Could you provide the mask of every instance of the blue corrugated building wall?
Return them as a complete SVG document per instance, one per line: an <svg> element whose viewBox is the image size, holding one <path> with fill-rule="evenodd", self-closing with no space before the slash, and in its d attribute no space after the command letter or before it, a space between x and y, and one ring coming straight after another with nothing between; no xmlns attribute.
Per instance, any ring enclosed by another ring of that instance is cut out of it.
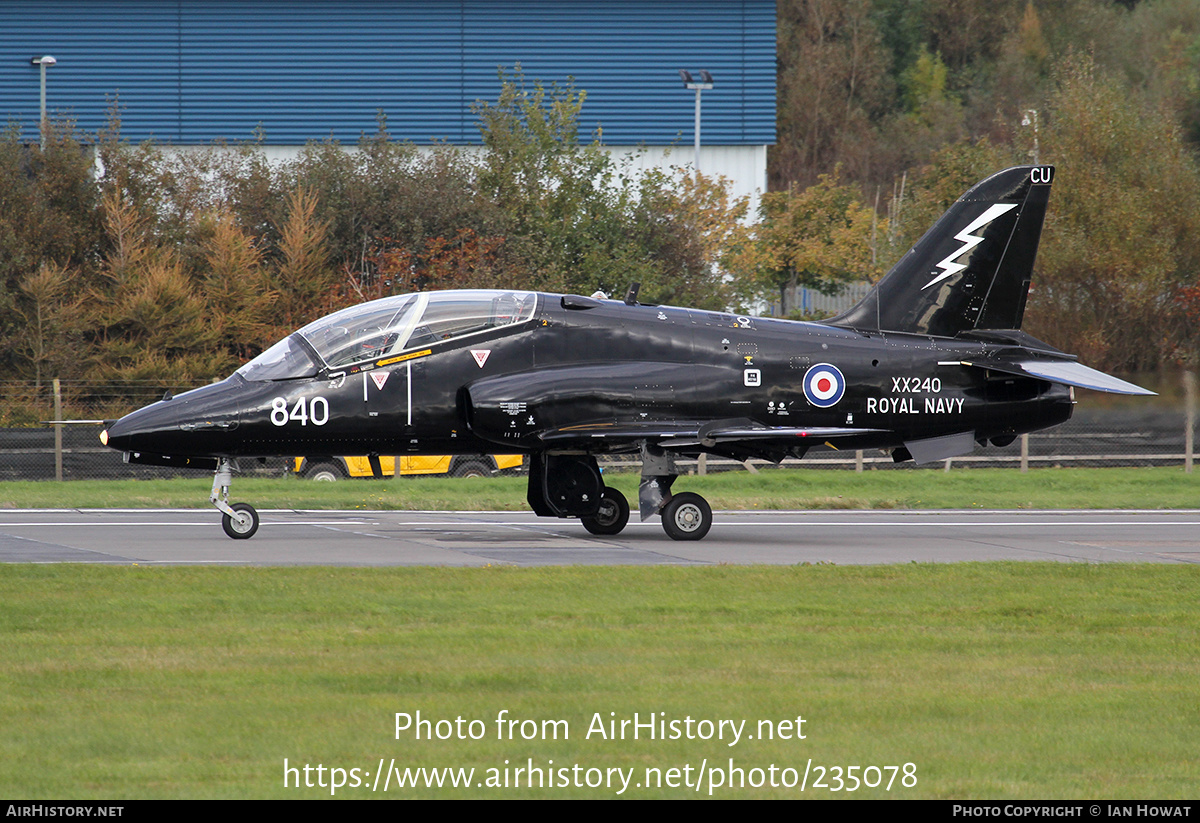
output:
<svg viewBox="0 0 1200 823"><path fill-rule="evenodd" d="M52 116L70 116L85 132L102 129L116 100L124 138L190 144L261 137L267 144L294 145L330 137L347 143L374 132L381 111L394 138L417 142L479 142L473 103L498 97L498 68L521 66L528 81L573 83L587 93L580 124L583 139L602 128L602 142L611 145L691 145L694 96L682 86L677 69L712 71L717 87L704 93L702 136L705 145L765 146L775 139L775 0L551 0L145 0L0 0L0 114L33 139L38 129L39 71L29 58L50 53L59 61L48 73L48 110Z"/></svg>

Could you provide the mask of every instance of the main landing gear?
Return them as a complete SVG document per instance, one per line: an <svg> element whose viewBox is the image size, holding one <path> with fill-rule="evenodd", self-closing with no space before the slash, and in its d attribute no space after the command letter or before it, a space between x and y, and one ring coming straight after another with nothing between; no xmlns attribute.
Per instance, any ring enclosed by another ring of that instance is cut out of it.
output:
<svg viewBox="0 0 1200 823"><path fill-rule="evenodd" d="M675 540L699 540L706 536L712 524L712 511L706 500L698 494L685 492L670 496L660 509L662 527L667 535ZM610 487L604 487L600 508L595 516L581 518L582 525L592 534L606 536L619 534L628 523L630 512L628 503L622 493Z"/></svg>
<svg viewBox="0 0 1200 823"><path fill-rule="evenodd" d="M663 530L674 540L689 541L699 540L706 536L712 525L712 510L706 500L698 494L687 492L672 494L670 489L678 474L673 455L648 444L642 447L642 477L639 489L639 508L642 521L656 513L661 513Z"/></svg>
<svg viewBox="0 0 1200 823"><path fill-rule="evenodd" d="M232 539L248 539L256 533L260 523L259 515L252 505L245 503L228 503L229 491L232 480L232 462L226 458L220 458L218 463L210 496L210 500L216 508L222 512L222 527L226 534Z"/></svg>
<svg viewBox="0 0 1200 823"><path fill-rule="evenodd" d="M630 515L629 503L620 491L604 485L601 473L593 456L576 454L552 455L533 455L530 462L528 502L537 515L552 517L578 517L588 532L602 536L618 535L627 525ZM678 474L672 455L648 446L642 449L643 471L639 492L639 513L642 521L660 513L664 532L674 540L699 540L706 536L712 525L712 508L700 495L690 492L671 494L670 488Z"/></svg>
<svg viewBox="0 0 1200 823"><path fill-rule="evenodd" d="M706 500L698 494L686 492L672 496L662 508L662 525L666 533L674 540L700 540L707 534L712 524L712 511Z"/></svg>
<svg viewBox="0 0 1200 823"><path fill-rule="evenodd" d="M630 507L624 495L619 491L610 487L604 487L602 493L598 511L595 515L582 517L581 521L587 531L596 535L606 536L615 535L621 532L627 524L630 516Z"/></svg>

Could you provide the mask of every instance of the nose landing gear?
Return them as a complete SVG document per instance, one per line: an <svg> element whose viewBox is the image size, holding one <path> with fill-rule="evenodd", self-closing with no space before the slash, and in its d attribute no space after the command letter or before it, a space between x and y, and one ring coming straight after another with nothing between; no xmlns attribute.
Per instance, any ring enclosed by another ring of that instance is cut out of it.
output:
<svg viewBox="0 0 1200 823"><path fill-rule="evenodd" d="M256 533L260 523L260 518L254 507L246 503L229 503L229 492L232 481L232 462L226 458L219 459L210 496L210 500L217 509L222 512L222 527L226 534L232 539L248 539Z"/></svg>

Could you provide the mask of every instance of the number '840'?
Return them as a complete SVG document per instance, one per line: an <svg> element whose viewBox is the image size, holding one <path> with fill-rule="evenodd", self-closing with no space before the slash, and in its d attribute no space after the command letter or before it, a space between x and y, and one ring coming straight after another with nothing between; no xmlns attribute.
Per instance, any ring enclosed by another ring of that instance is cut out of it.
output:
<svg viewBox="0 0 1200 823"><path fill-rule="evenodd" d="M286 397L277 397L272 400L270 420L273 424L280 427L284 426L290 421L298 421L302 427L311 423L320 427L329 421L329 408L327 400L319 395L311 398L300 397L289 412Z"/></svg>

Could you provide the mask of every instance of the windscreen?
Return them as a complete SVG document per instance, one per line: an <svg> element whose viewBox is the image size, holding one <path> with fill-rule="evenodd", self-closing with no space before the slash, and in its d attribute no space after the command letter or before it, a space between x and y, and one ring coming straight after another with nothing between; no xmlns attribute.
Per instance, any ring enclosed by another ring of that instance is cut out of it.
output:
<svg viewBox="0 0 1200 823"><path fill-rule="evenodd" d="M384 356L402 348L402 341L408 334L411 319L420 302L419 295L409 294L370 302L331 314L303 328L299 332L314 348L331 369L352 363Z"/></svg>
<svg viewBox="0 0 1200 823"><path fill-rule="evenodd" d="M261 354L238 369L236 373L249 381L269 381L287 379L294 379L313 376L319 371L319 365L312 359L303 343L293 335L275 344Z"/></svg>

